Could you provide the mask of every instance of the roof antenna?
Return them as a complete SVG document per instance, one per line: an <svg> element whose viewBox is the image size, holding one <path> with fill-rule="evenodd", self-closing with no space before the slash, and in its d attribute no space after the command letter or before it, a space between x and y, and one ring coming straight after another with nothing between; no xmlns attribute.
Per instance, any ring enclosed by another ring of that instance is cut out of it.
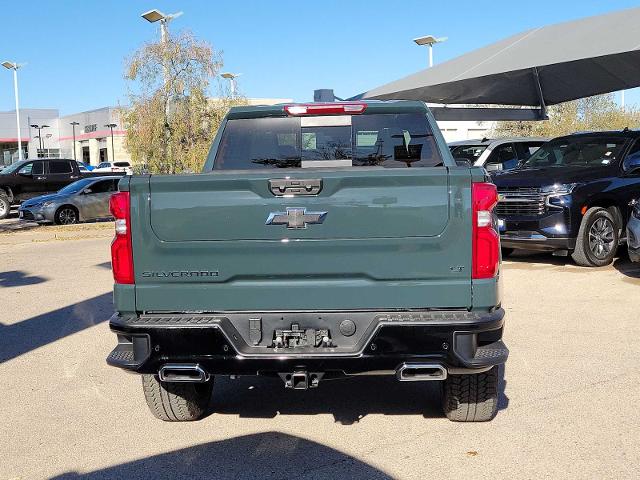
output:
<svg viewBox="0 0 640 480"><path fill-rule="evenodd" d="M623 130L623 132L629 132L629 127L627 126L625 126Z"/></svg>

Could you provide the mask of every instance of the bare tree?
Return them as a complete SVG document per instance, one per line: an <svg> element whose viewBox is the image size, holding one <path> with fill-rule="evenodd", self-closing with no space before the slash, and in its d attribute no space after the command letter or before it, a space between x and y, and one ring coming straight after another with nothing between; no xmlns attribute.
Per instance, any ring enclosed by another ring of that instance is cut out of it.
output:
<svg viewBox="0 0 640 480"><path fill-rule="evenodd" d="M611 130L640 127L640 110L634 106L623 109L617 105L613 94L607 94L577 100L556 105L549 107L549 119L544 121L514 122L510 121L498 122L492 131L491 136L499 137L518 136L532 136L553 137L570 134L579 131L604 130Z"/></svg>
<svg viewBox="0 0 640 480"><path fill-rule="evenodd" d="M204 163L211 141L225 113L231 105L247 103L243 97L224 97L212 102L207 96L211 83L217 76L222 64L222 53L214 50L210 44L197 39L188 31L174 36L169 36L165 42L145 44L126 61L125 78L128 82L130 107L123 110L122 116L127 132L126 145L136 166L142 166L154 173L170 174L199 171Z"/></svg>

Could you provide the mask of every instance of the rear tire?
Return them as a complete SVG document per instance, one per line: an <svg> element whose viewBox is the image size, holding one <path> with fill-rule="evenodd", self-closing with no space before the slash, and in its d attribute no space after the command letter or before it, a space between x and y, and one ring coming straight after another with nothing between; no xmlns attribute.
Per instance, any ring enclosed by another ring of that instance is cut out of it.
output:
<svg viewBox="0 0 640 480"><path fill-rule="evenodd" d="M499 380L498 371L499 367L495 366L489 371L477 374L457 375L449 375L444 382L442 400L444 412L449 420L459 422L482 422L492 420L497 413L498 403L498 392Z"/></svg>
<svg viewBox="0 0 640 480"><path fill-rule="evenodd" d="M156 418L169 422L179 422L199 420L206 415L211 397L213 385L213 378L205 383L184 383L162 382L154 375L142 375L143 390L148 407Z"/></svg>
<svg viewBox="0 0 640 480"><path fill-rule="evenodd" d="M599 267L608 265L613 262L617 249L619 241L619 234L620 228L612 214L608 210L598 207L591 207L585 214L580 225L575 249L571 256L578 265L589 267Z"/></svg>
<svg viewBox="0 0 640 480"><path fill-rule="evenodd" d="M6 195L2 194L1 196L0 194L0 219L4 219L8 217L10 213L11 205L11 203Z"/></svg>
<svg viewBox="0 0 640 480"><path fill-rule="evenodd" d="M57 225L68 225L75 224L79 222L79 214L78 210L74 207L69 205L64 205L57 210L54 217L54 220Z"/></svg>

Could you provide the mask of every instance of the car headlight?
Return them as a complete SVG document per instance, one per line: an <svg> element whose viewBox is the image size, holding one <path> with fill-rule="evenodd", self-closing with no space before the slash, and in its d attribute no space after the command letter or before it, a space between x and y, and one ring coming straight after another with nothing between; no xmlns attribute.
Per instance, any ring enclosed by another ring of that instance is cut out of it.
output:
<svg viewBox="0 0 640 480"><path fill-rule="evenodd" d="M566 195L571 194L574 189L581 184L577 183L570 183L566 184L557 184L546 186L541 188L540 192L546 194L559 195Z"/></svg>
<svg viewBox="0 0 640 480"><path fill-rule="evenodd" d="M570 206L572 201L571 194L575 187L579 185L578 183L572 183L568 184L556 184L544 187L541 188L541 192L546 196L546 204L551 207L561 207L559 208Z"/></svg>

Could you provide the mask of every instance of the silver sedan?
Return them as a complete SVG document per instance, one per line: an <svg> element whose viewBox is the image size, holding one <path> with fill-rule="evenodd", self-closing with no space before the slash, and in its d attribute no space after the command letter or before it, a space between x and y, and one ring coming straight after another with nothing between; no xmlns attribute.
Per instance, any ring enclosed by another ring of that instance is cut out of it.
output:
<svg viewBox="0 0 640 480"><path fill-rule="evenodd" d="M109 206L110 195L117 190L117 185L122 176L108 176L82 179L67 186L55 193L32 198L22 203L19 209L19 219L41 223L50 222L63 225L110 217Z"/></svg>

